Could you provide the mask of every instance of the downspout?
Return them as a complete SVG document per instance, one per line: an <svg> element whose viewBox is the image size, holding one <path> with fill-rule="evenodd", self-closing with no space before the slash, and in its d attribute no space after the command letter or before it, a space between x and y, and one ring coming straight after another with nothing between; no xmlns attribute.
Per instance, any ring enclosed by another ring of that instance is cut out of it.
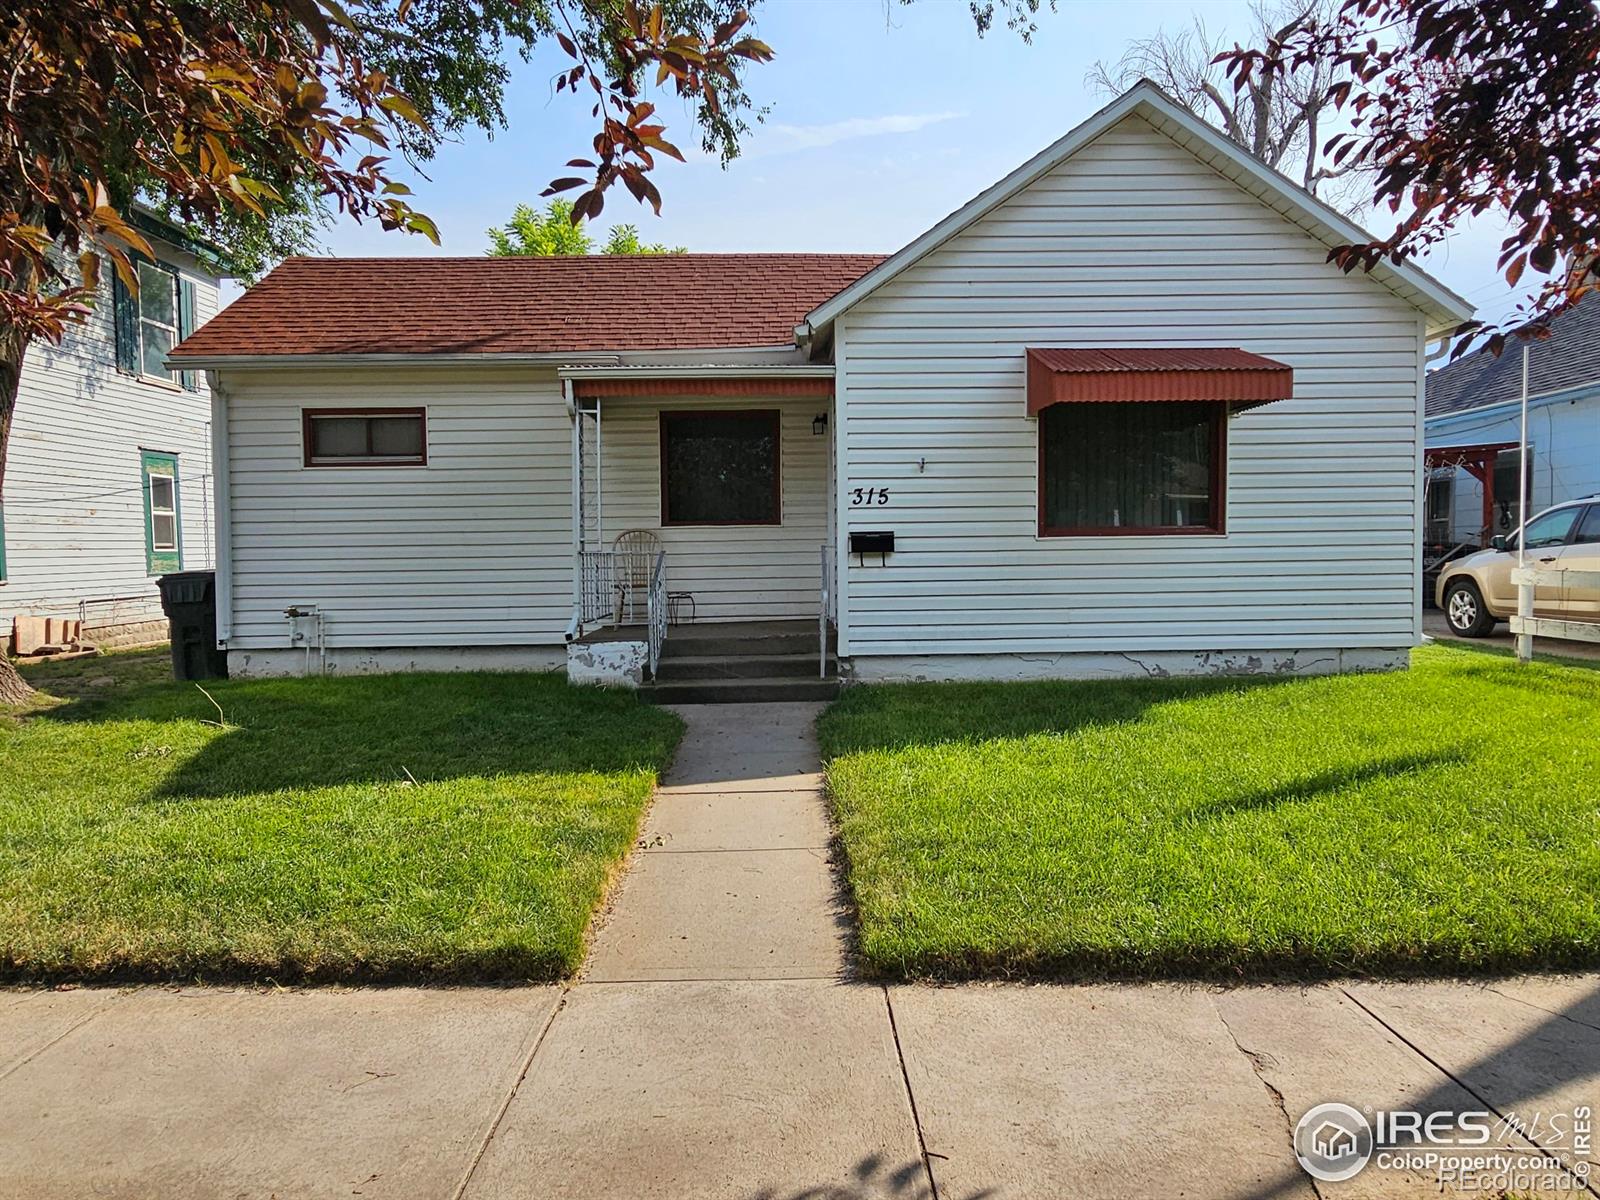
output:
<svg viewBox="0 0 1600 1200"><path fill-rule="evenodd" d="M571 583L572 614L564 634L565 640L570 643L579 635L581 624L581 602L582 538L580 509L581 469L581 418L577 410L572 381L568 379L561 379L562 399L572 425L571 454L571 538L572 560Z"/></svg>
<svg viewBox="0 0 1600 1200"><path fill-rule="evenodd" d="M231 636L232 595L231 564L231 508L227 394L220 380L220 372L212 370L205 373L211 399L211 440L213 503L215 538L214 556L215 574L216 634L218 647L225 649Z"/></svg>
<svg viewBox="0 0 1600 1200"><path fill-rule="evenodd" d="M847 340L842 324L834 324L832 354L835 369L832 432L834 440L834 495L830 498L835 510L834 533L834 598L835 652L840 664L840 674L844 675L844 663L852 653L849 599L849 557L847 551L850 522L848 506L849 467L848 438L849 416L849 393Z"/></svg>

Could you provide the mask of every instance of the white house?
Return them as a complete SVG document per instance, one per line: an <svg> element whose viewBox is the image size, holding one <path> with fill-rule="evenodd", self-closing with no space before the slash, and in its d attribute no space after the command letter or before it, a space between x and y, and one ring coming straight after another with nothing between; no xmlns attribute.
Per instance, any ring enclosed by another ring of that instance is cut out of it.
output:
<svg viewBox="0 0 1600 1200"><path fill-rule="evenodd" d="M1519 524L1517 447L1521 438L1522 343L1512 340L1499 358L1480 350L1430 372L1426 384L1426 445L1431 461L1438 463L1428 484L1427 534L1430 543L1483 545L1496 534L1510 534ZM1528 492L1530 515L1558 503L1600 494L1600 297L1592 294L1552 322L1549 338L1528 341L1529 369Z"/></svg>
<svg viewBox="0 0 1600 1200"><path fill-rule="evenodd" d="M218 311L219 277L214 251L141 210L133 218L155 251L155 258L138 261L141 286L135 297L107 267L93 312L84 324L70 326L60 346L34 341L24 358L0 505L0 638L8 637L18 614L84 621L87 639L107 646L164 640L167 631L154 581L163 573L212 564L210 401L203 374L170 369L163 361L171 347Z"/></svg>
<svg viewBox="0 0 1600 1200"><path fill-rule="evenodd" d="M1422 386L1425 345L1470 315L1467 303L1409 265L1347 275L1326 261L1329 248L1364 236L1344 219L1248 156L1150 85L1142 83L893 256L703 255L645 259L291 260L174 352L172 362L212 373L218 434L219 630L235 672L561 665L603 674L664 653L662 678L786 673L809 643L812 675L828 669L829 638L846 679L894 679L1373 669L1403 666L1420 633ZM632 632L605 629L619 603ZM727 663L734 640L752 663Z"/></svg>

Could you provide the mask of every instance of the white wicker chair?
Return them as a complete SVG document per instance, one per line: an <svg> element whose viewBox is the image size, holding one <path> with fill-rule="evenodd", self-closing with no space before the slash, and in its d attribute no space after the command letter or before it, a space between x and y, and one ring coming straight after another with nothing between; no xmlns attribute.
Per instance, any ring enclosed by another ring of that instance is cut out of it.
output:
<svg viewBox="0 0 1600 1200"><path fill-rule="evenodd" d="M626 608L629 623L633 623L637 597L645 597L648 593L655 561L662 548L662 544L656 532L646 529L630 529L618 534L613 543L613 589L615 597L614 624L623 624L623 613Z"/></svg>

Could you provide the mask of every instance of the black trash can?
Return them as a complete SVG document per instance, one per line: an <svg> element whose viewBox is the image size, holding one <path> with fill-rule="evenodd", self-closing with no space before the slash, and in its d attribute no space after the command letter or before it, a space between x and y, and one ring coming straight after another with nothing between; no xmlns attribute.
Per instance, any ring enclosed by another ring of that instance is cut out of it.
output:
<svg viewBox="0 0 1600 1200"><path fill-rule="evenodd" d="M179 572L163 576L158 580L164 612L169 619L173 673L176 680L192 680L227 677L227 653L216 646L215 572L207 570Z"/></svg>

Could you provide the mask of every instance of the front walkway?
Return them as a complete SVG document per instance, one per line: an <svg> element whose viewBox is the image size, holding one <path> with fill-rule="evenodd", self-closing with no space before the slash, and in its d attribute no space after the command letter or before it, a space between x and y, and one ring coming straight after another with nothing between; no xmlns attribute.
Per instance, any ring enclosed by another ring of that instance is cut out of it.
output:
<svg viewBox="0 0 1600 1200"><path fill-rule="evenodd" d="M883 986L851 980L829 863L810 705L722 706L684 709L690 728L583 978L570 988L305 990L142 988L0 993L0 1196L324 1197L703 1197L756 1200L942 1197L1316 1197L1290 1152L1290 1123L1314 1103L1547 1114L1600 1100L1600 976L1490 982L1223 989L1186 986ZM1347 1185L1322 1185L1324 1196L1436 1196L1429 1178L1369 1170Z"/></svg>

